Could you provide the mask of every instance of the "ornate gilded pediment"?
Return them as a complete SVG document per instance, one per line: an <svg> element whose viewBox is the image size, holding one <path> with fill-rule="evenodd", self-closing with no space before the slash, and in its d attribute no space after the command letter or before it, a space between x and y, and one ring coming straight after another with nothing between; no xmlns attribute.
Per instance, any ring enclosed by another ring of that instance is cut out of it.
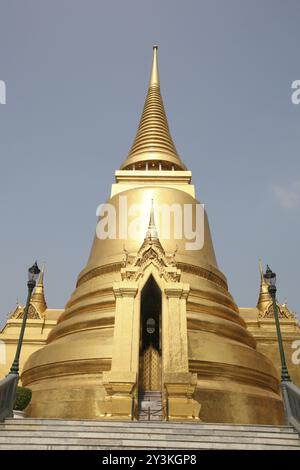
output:
<svg viewBox="0 0 300 470"><path fill-rule="evenodd" d="M167 256L159 240L151 241L153 240L145 240L136 256L133 256L128 253L124 247L125 257L121 271L122 280L126 280L135 281L141 277L148 266L152 264L156 268L159 273L159 275L169 282L179 282L180 278L181 272L177 267L175 257L177 249L171 254Z"/></svg>
<svg viewBox="0 0 300 470"><path fill-rule="evenodd" d="M23 309L21 305L19 304L18 303L14 311L9 313L8 317L9 319L18 318L21 312L22 314L23 310Z"/></svg>
<svg viewBox="0 0 300 470"><path fill-rule="evenodd" d="M32 305L30 305L28 310L28 314L27 318L30 319L41 319L41 317L36 308ZM16 317L15 318L19 319L23 318L24 314L24 310L22 308L18 313Z"/></svg>
<svg viewBox="0 0 300 470"><path fill-rule="evenodd" d="M278 317L280 318L287 319L295 319L295 314L289 310L286 304L277 304L278 313ZM259 318L267 318L271 319L274 318L274 310L273 305L274 304L270 303L269 304L265 309L264 311L260 311L259 314Z"/></svg>

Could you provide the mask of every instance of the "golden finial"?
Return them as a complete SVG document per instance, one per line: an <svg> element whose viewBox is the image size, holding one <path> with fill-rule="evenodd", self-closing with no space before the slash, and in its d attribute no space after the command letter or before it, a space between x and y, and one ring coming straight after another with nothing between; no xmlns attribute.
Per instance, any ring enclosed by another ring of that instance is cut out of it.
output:
<svg viewBox="0 0 300 470"><path fill-rule="evenodd" d="M47 309L47 306L44 293L44 280L45 264L44 262L33 294L31 299L31 303L36 309L40 315Z"/></svg>
<svg viewBox="0 0 300 470"><path fill-rule="evenodd" d="M149 86L141 118L136 136L127 158L121 167L123 169L147 170L149 162L152 164L157 161L156 166L163 165L163 167L169 169L186 170L185 166L180 159L171 136L160 90L160 86L158 66L157 53L158 46L156 44L153 48L153 58Z"/></svg>
<svg viewBox="0 0 300 470"><path fill-rule="evenodd" d="M257 303L257 307L261 312L265 312L269 305L272 300L268 289L268 285L265 280L264 277L263 268L261 259L259 259L260 282L260 288L259 295Z"/></svg>
<svg viewBox="0 0 300 470"><path fill-rule="evenodd" d="M264 275L263 270L262 261L260 257L259 262L259 267L261 280L261 284L265 283Z"/></svg>
<svg viewBox="0 0 300 470"><path fill-rule="evenodd" d="M44 281L44 276L45 266L45 262L44 262L41 269L37 283L37 285L42 285L43 287Z"/></svg>
<svg viewBox="0 0 300 470"><path fill-rule="evenodd" d="M151 199L151 204L149 222L148 229L146 235L145 240L158 240L158 236L157 229L155 224L154 211L154 201L155 200Z"/></svg>
<svg viewBox="0 0 300 470"><path fill-rule="evenodd" d="M154 214L154 200L152 197L151 202L150 216L149 223L149 227L155 227Z"/></svg>
<svg viewBox="0 0 300 470"><path fill-rule="evenodd" d="M153 59L151 73L149 87L156 86L160 87L159 78L158 66L157 57L157 53L158 45L154 45L153 48Z"/></svg>

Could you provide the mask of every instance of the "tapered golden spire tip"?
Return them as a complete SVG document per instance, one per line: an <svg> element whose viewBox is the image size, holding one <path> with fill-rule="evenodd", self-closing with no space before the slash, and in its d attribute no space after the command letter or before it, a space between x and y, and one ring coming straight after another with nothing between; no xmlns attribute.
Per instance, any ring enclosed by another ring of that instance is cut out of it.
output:
<svg viewBox="0 0 300 470"><path fill-rule="evenodd" d="M263 260L259 259L260 283L260 287L258 300L257 304L257 308L262 311L266 311L264 310L269 306L271 299L270 292L269 294L268 286L264 278L263 270L262 261Z"/></svg>
<svg viewBox="0 0 300 470"><path fill-rule="evenodd" d="M151 202L150 216L149 221L149 227L155 227L154 212L154 200L152 197Z"/></svg>
<svg viewBox="0 0 300 470"><path fill-rule="evenodd" d="M154 201L155 200L151 199L151 203L150 214L148 229L146 235L145 240L158 240L158 236L157 229L155 224L154 211Z"/></svg>
<svg viewBox="0 0 300 470"><path fill-rule="evenodd" d="M43 287L44 283L44 277L45 267L45 263L43 263L40 273L37 283L37 285L42 285Z"/></svg>
<svg viewBox="0 0 300 470"><path fill-rule="evenodd" d="M260 257L259 262L259 268L261 279L261 283L262 285L265 281L264 282L263 270L262 261Z"/></svg>
<svg viewBox="0 0 300 470"><path fill-rule="evenodd" d="M39 314L42 315L45 310L46 310L47 306L44 293L44 280L45 264L44 262L33 294L31 300L31 304L37 309Z"/></svg>
<svg viewBox="0 0 300 470"><path fill-rule="evenodd" d="M126 159L122 165L121 170L126 169L147 170L150 163L151 169L164 169L169 170L173 169L180 170L186 170L186 167L180 159L171 136L160 90L160 85L158 67L157 53L158 45L153 45L153 58L149 85L145 103L139 125L137 133L132 146Z"/></svg>
<svg viewBox="0 0 300 470"><path fill-rule="evenodd" d="M159 46L155 45L153 47L153 59L151 73L149 87L154 86L160 86L159 79L158 65L157 56L157 51L158 47Z"/></svg>

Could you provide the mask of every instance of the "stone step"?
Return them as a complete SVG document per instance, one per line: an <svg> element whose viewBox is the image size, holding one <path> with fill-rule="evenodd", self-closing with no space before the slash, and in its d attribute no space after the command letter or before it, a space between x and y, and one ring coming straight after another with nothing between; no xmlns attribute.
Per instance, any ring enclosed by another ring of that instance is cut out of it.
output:
<svg viewBox="0 0 300 470"><path fill-rule="evenodd" d="M178 423L159 421L161 416L151 417L157 421L147 421L147 415L142 422L132 422L89 420L29 419L9 419L0 425L0 449L34 449L38 450L55 449L65 450L70 449L95 449L141 449L145 450L158 449L178 450L185 449L221 449L300 450L300 441L299 436L291 426L247 425L236 425L205 423Z"/></svg>
<svg viewBox="0 0 300 470"><path fill-rule="evenodd" d="M162 406L162 401L157 399L153 400L139 400L139 404L145 404L145 406L153 406L157 405L158 407L158 405Z"/></svg>
<svg viewBox="0 0 300 470"><path fill-rule="evenodd" d="M183 436L183 437L187 436L190 438L198 438L198 436L219 436L238 437L240 436L252 438L265 438L288 439L299 439L298 435L293 431L283 433L283 432L246 431L228 430L218 430L214 429L210 430L201 428L192 430L188 434L185 430L179 429L161 429L160 425L156 427L152 427L150 432L148 423L138 428L129 427L122 432L127 435L145 434L158 435ZM105 427L85 426L73 426L31 425L19 425L9 424L2 428L0 426L0 436L23 432L22 435L34 435L34 433L50 432L65 433L69 434L74 432L95 433L121 433L122 428L115 427L112 425L109 429Z"/></svg>
<svg viewBox="0 0 300 470"><path fill-rule="evenodd" d="M148 398L155 397L153 398L160 397L161 399L162 395L161 392L157 392L152 391L148 392L140 392L138 395L139 399L141 396L141 398L146 397L150 397Z"/></svg>
<svg viewBox="0 0 300 470"><path fill-rule="evenodd" d="M139 393L138 398L138 421L140 422L163 421L162 400L162 396L161 391L144 391Z"/></svg>
<svg viewBox="0 0 300 470"><path fill-rule="evenodd" d="M35 445L25 444L21 446L12 444L5 446L0 445L0 450L86 450L84 451L93 450L109 450L107 451L116 450L149 450L149 447L132 447L128 446L124 447L115 447L111 446L107 447L103 446L93 446L67 445L69 446L61 445ZM262 446L264 445L251 446L228 445L225 448L223 444L215 444L211 445L204 445L195 449L189 449L192 450L267 450L279 450L299 450L299 448L290 447L286 448L278 446ZM169 447L165 448L159 447L151 447L151 450L185 450L185 448L173 447L174 448Z"/></svg>
<svg viewBox="0 0 300 470"><path fill-rule="evenodd" d="M139 403L149 403L147 404L154 403L160 403L161 406L162 402L162 401L160 397L139 397L138 402Z"/></svg>
<svg viewBox="0 0 300 470"><path fill-rule="evenodd" d="M145 406L152 406L150 407L158 406L162 407L162 402L158 400L140 400L139 403L139 405L142 404Z"/></svg>
<svg viewBox="0 0 300 470"><path fill-rule="evenodd" d="M145 398L139 398L138 402L141 403L139 402L152 403L162 403L162 401L160 397L152 397L148 399L147 397Z"/></svg>
<svg viewBox="0 0 300 470"><path fill-rule="evenodd" d="M162 404L157 402L141 402L138 407L139 411L145 410L147 412L149 408L152 411L157 411L162 410Z"/></svg>
<svg viewBox="0 0 300 470"><path fill-rule="evenodd" d="M4 424L0 424L0 429L8 425L17 425L18 427L24 425L28 426L45 425L65 426L73 425L71 426L119 427L127 429L128 428L138 428L142 425L137 421L119 421L97 420L58 419L26 418L22 419L7 419ZM262 432L260 431L273 432L296 432L292 426L278 425L279 426L268 425L235 424L213 423L191 422L176 422L164 421L160 423L160 429L183 429L190 433L192 429L198 429L219 430L230 430L241 431L245 430ZM157 424L148 423L147 428L157 427Z"/></svg>
<svg viewBox="0 0 300 470"><path fill-rule="evenodd" d="M34 433L31 431L22 431L22 435L20 435L20 431L4 431L0 433L0 443L8 442L9 439L17 439L18 441L26 443L27 438L34 439L56 439L58 444L61 437L65 441L79 438L91 440L96 439L100 440L113 439L138 440L157 441L155 440L190 442L194 439L203 442L217 441L226 442L231 442L236 440L240 443L260 443L269 444L300 445L299 439L297 435L285 438L274 436L270 437L252 436L248 437L241 434L237 436L219 435L211 435L186 436L182 435L159 433L155 434L151 433L131 433L130 430L127 432L114 432L110 430L109 432L76 431L68 431L64 433L61 431L57 431L39 430Z"/></svg>
<svg viewBox="0 0 300 470"><path fill-rule="evenodd" d="M166 449L170 450L191 449L195 450L200 449L220 449L267 450L300 450L300 446L281 444L282 445L270 444L265 444L264 442L250 443L240 443L235 440L231 442L216 441L214 440L204 442L202 441L193 442L181 441L165 441L159 440L153 441L149 441L125 439L107 439L99 443L99 439L88 439L86 443L81 439L68 439L60 440L48 438L40 438L28 438L25 443L18 439L14 438L8 439L3 443L0 442L0 450L19 449L59 449L63 450L72 449L139 449L147 450L154 449Z"/></svg>
<svg viewBox="0 0 300 470"><path fill-rule="evenodd" d="M149 416L143 415L139 415L139 421L142 422L160 421L162 420L162 415L153 415L152 413L149 420Z"/></svg>

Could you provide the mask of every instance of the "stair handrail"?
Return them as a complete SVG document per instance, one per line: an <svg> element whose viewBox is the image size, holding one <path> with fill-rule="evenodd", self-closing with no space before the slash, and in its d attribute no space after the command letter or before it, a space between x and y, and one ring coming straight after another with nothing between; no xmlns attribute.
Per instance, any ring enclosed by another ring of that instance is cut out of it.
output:
<svg viewBox="0 0 300 470"><path fill-rule="evenodd" d="M0 380L0 422L5 420L7 418L13 416L13 410L16 393L16 389L18 384L19 376L20 375L11 373L4 378Z"/></svg>
<svg viewBox="0 0 300 470"><path fill-rule="evenodd" d="M162 405L162 407L156 410L152 411L152 415L154 415L164 411L164 407Z"/></svg>
<svg viewBox="0 0 300 470"><path fill-rule="evenodd" d="M292 425L297 431L300 435L300 388L290 381L284 381L281 383L282 389L282 393L286 416L288 424Z"/></svg>

